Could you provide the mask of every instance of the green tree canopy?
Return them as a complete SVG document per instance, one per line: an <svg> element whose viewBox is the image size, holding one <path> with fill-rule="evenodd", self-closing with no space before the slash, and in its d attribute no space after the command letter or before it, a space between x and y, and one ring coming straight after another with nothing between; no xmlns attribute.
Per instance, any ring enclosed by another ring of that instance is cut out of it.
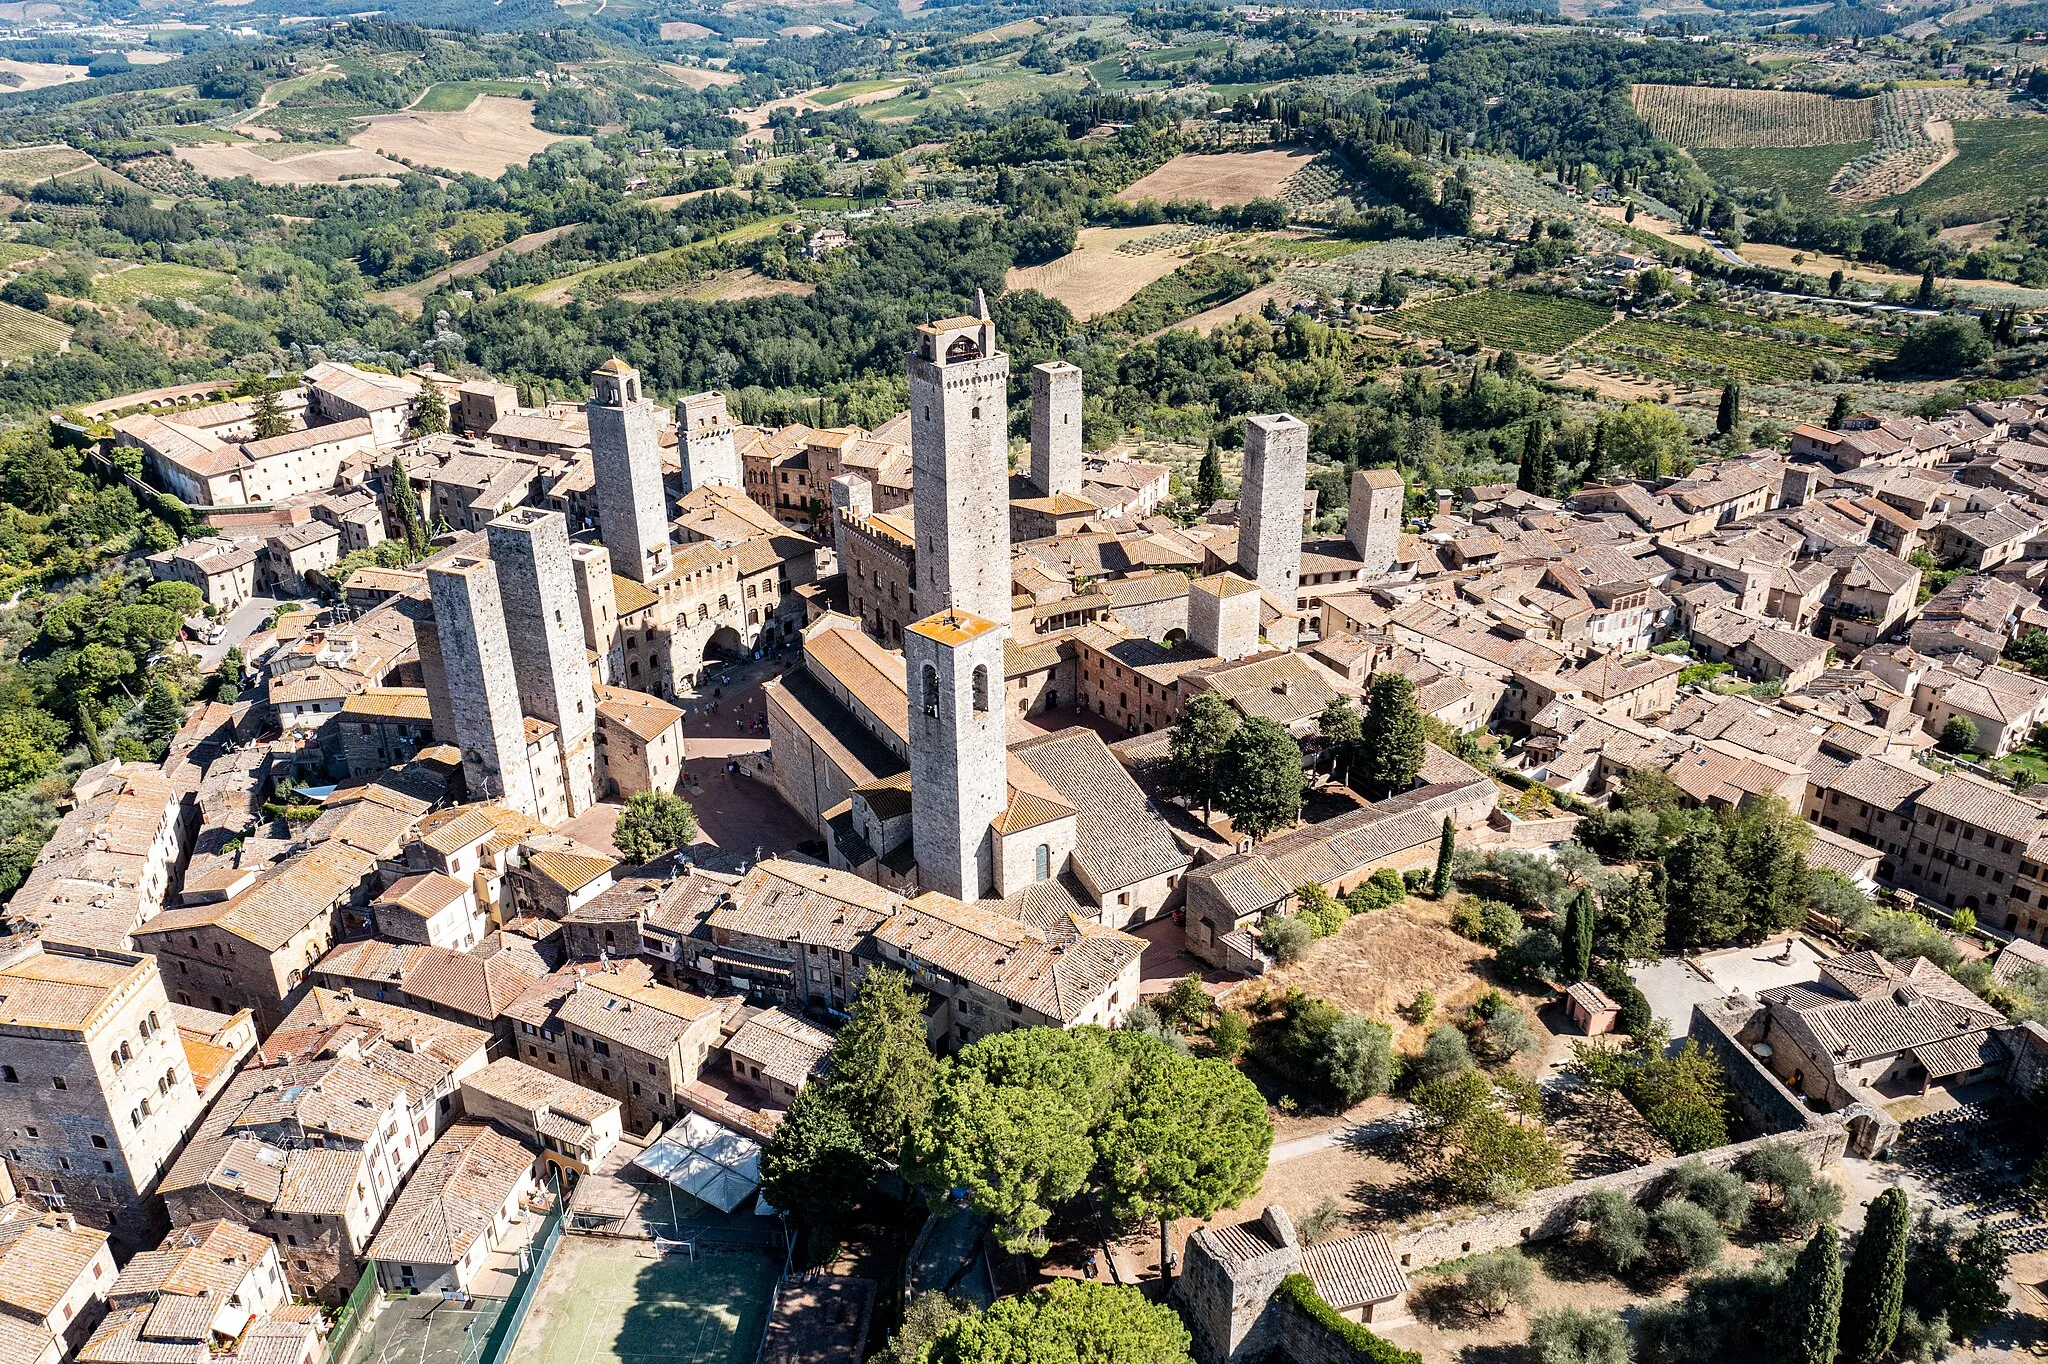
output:
<svg viewBox="0 0 2048 1364"><path fill-rule="evenodd" d="M1368 795L1380 800L1410 788L1425 758L1426 734L1413 683L1403 675L1388 668L1375 675L1369 692L1367 709L1362 726L1361 744L1364 749Z"/></svg>
<svg viewBox="0 0 2048 1364"><path fill-rule="evenodd" d="M1837 1351L1843 1296L1843 1274L1839 1252L1839 1234L1832 1224L1821 1224L1795 1261L1787 1278L1783 1301L1787 1318L1779 1346L1788 1364L1833 1364Z"/></svg>
<svg viewBox="0 0 2048 1364"><path fill-rule="evenodd" d="M628 862L643 865L693 842L699 833L698 821L689 802L669 792L645 791L633 794L617 818L612 836L614 845Z"/></svg>
<svg viewBox="0 0 2048 1364"><path fill-rule="evenodd" d="M1138 1288L1061 1279L1024 1297L998 1299L988 1310L950 1321L920 1356L920 1364L1191 1364L1191 1336L1171 1306L1150 1302Z"/></svg>
<svg viewBox="0 0 2048 1364"><path fill-rule="evenodd" d="M1871 1201L1844 1280L1840 1345L1842 1357L1851 1364L1866 1364L1888 1353L1896 1336L1905 1294L1906 1256L1912 1221L1905 1190L1893 1186Z"/></svg>
<svg viewBox="0 0 2048 1364"><path fill-rule="evenodd" d="M775 1207L789 1211L811 1223L833 1224L848 1213L873 1182L877 1163L829 1083L813 1083L799 1092L761 1155L762 1195Z"/></svg>
<svg viewBox="0 0 2048 1364"><path fill-rule="evenodd" d="M1219 800L1223 768L1229 745L1241 725L1237 711L1217 693L1201 691L1189 698L1169 731L1170 756L1166 776L1169 789L1193 804L1200 805L1206 814Z"/></svg>
<svg viewBox="0 0 2048 1364"><path fill-rule="evenodd" d="M867 972L833 1048L831 1067L832 1081L864 1142L880 1156L897 1153L906 1137L924 1123L934 1099L938 1064L930 1048L920 998L901 971L876 969Z"/></svg>
<svg viewBox="0 0 2048 1364"><path fill-rule="evenodd" d="M1256 839L1293 824L1299 817L1304 780L1300 747L1281 725L1264 717L1255 717L1242 723L1226 742L1218 768L1217 804L1228 814L1237 830Z"/></svg>

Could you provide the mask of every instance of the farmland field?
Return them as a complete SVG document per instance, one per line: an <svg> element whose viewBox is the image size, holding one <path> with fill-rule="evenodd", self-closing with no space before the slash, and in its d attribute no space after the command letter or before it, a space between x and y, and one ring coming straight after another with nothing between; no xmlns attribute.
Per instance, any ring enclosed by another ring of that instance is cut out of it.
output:
<svg viewBox="0 0 2048 1364"><path fill-rule="evenodd" d="M347 178L379 177L389 184L406 168L384 157L363 149L322 147L316 144L230 144L208 143L177 147L174 154L205 176L226 179L247 176L259 184L335 184Z"/></svg>
<svg viewBox="0 0 2048 1364"><path fill-rule="evenodd" d="M1253 152L1178 155L1125 189L1120 196L1124 201L1194 199L1216 207L1240 205L1262 197L1279 197L1287 181L1315 158L1309 152L1264 150Z"/></svg>
<svg viewBox="0 0 2048 1364"><path fill-rule="evenodd" d="M429 88L411 108L420 112L460 112L466 110L480 95L496 95L517 98L527 91L538 91L533 84L519 81L481 80L439 83Z"/></svg>
<svg viewBox="0 0 2048 1364"><path fill-rule="evenodd" d="M100 301L121 304L133 303L145 297L172 298L192 296L224 283L228 277L215 271L173 263L158 263L139 266L99 278L93 285L93 297Z"/></svg>
<svg viewBox="0 0 2048 1364"><path fill-rule="evenodd" d="M518 286L509 293L544 303L565 304L580 286L629 272L651 269L671 260L715 243L738 244L772 235L794 220L793 215L782 215L746 224L697 242L640 257L630 261L593 266L553 280Z"/></svg>
<svg viewBox="0 0 2048 1364"><path fill-rule="evenodd" d="M14 242L0 243L0 270L12 270L49 254L51 248Z"/></svg>
<svg viewBox="0 0 2048 1364"><path fill-rule="evenodd" d="M1869 150L1867 144L1848 143L1790 148L1701 149L1692 151L1695 160L1711 177L1728 180L1741 187L1782 194L1796 207L1832 207L1829 184L1851 159Z"/></svg>
<svg viewBox="0 0 2048 1364"><path fill-rule="evenodd" d="M367 128L349 139L353 146L436 167L494 177L513 165L523 165L537 152L563 136L535 129L531 104L519 99L483 94L457 113L441 113L413 111L369 117Z"/></svg>
<svg viewBox="0 0 2048 1364"><path fill-rule="evenodd" d="M739 73L719 69L679 65L675 63L660 63L660 69L691 89L700 90L722 86L738 84L742 78Z"/></svg>
<svg viewBox="0 0 2048 1364"><path fill-rule="evenodd" d="M1077 320L1085 321L1124 305L1145 286L1173 272L1182 263L1173 252L1156 251L1140 255L1119 254L1118 247L1159 234L1158 227L1107 228L1091 227L1080 230L1074 250L1060 259L1041 265L1011 268L1006 283L1010 289L1034 289L1067 305Z"/></svg>
<svg viewBox="0 0 2048 1364"><path fill-rule="evenodd" d="M88 167L96 163L85 153L63 144L48 145L0 150L0 180L33 184Z"/></svg>
<svg viewBox="0 0 2048 1364"><path fill-rule="evenodd" d="M1598 357L1651 374L1699 383L1718 383L1729 378L1758 382L1780 381L1807 375L1817 354L1813 348L1755 337L1731 335L1669 322L1628 319L1603 332L1586 347Z"/></svg>
<svg viewBox="0 0 2048 1364"><path fill-rule="evenodd" d="M1896 351L1900 337L1873 327L1869 330L1831 317L1810 316L1795 312L1784 312L1774 317L1766 317L1708 303L1694 302L1680 310L1685 321L1720 329L1759 328L1769 340L1871 351L1889 355Z"/></svg>
<svg viewBox="0 0 2048 1364"><path fill-rule="evenodd" d="M32 355L57 351L70 335L71 327L35 312L6 303L0 303L0 363L9 364Z"/></svg>
<svg viewBox="0 0 2048 1364"><path fill-rule="evenodd" d="M1447 342L1473 340L1485 345L1531 354L1553 355L1611 321L1612 311L1591 303L1526 292L1483 290L1400 310L1380 320L1383 324L1405 332L1437 337Z"/></svg>
<svg viewBox="0 0 2048 1364"><path fill-rule="evenodd" d="M662 41L691 41L707 39L716 36L714 30L693 22L685 21L665 21L660 24L659 34Z"/></svg>
<svg viewBox="0 0 2048 1364"><path fill-rule="evenodd" d="M813 103L820 106L831 106L853 99L867 97L863 102L882 102L872 98L885 91L899 92L908 87L908 82L900 80L877 80L847 82L819 92L809 97Z"/></svg>
<svg viewBox="0 0 2048 1364"><path fill-rule="evenodd" d="M1688 148L1806 147L1868 141L1872 137L1873 119L1879 102L1876 98L1840 100L1824 95L1772 90L1638 84L1629 92L1635 108L1658 136Z"/></svg>
<svg viewBox="0 0 2048 1364"><path fill-rule="evenodd" d="M11 59L0 59L0 83L13 90L32 90L89 79L85 68L68 64L23 62Z"/></svg>
<svg viewBox="0 0 2048 1364"><path fill-rule="evenodd" d="M1871 210L1887 212L1903 206L1947 224L1982 221L2002 216L2041 192L2043 163L2048 160L2048 117L2024 116L1959 122L1954 125L1955 156L1914 189L1871 202Z"/></svg>

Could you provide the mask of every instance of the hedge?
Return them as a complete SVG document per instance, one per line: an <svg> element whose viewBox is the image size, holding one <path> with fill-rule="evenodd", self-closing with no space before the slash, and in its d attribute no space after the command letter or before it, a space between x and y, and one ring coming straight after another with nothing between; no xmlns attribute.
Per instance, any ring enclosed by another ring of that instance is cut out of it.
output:
<svg viewBox="0 0 2048 1364"><path fill-rule="evenodd" d="M1343 1317L1322 1298L1307 1274L1295 1273L1284 1278L1275 1294L1282 1303L1295 1309L1364 1364L1423 1364L1419 1354L1399 1347L1362 1326Z"/></svg>

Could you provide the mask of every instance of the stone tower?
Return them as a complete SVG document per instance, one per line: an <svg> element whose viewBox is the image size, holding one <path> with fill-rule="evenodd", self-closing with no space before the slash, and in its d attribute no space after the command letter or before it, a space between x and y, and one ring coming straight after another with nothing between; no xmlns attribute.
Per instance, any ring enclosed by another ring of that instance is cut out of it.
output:
<svg viewBox="0 0 2048 1364"><path fill-rule="evenodd" d="M910 761L912 792L912 831L920 885L968 901L978 899L994 886L993 824L1007 803L1006 717L1003 702L1005 625L961 611L933 614L906 629L903 638L910 707Z"/></svg>
<svg viewBox="0 0 2048 1364"><path fill-rule="evenodd" d="M441 664L468 793L471 800L493 799L538 818L538 799L527 761L526 735L513 659L496 570L491 560L461 557L427 570Z"/></svg>
<svg viewBox="0 0 2048 1364"><path fill-rule="evenodd" d="M558 735L568 813L574 817L594 802L596 701L591 680L565 518L559 513L525 506L489 522L487 533L509 635L514 678L523 712L555 725Z"/></svg>
<svg viewBox="0 0 2048 1364"><path fill-rule="evenodd" d="M685 397L677 406L676 427L681 446L683 492L711 484L743 488L743 477L733 424L728 414L725 396L719 393L707 392Z"/></svg>
<svg viewBox="0 0 2048 1364"><path fill-rule="evenodd" d="M1258 585L1236 574L1227 571L1193 581L1188 594L1189 642L1205 654L1227 662L1257 652L1260 629L1260 595Z"/></svg>
<svg viewBox="0 0 2048 1364"><path fill-rule="evenodd" d="M851 572L849 548L850 533L842 518L847 515L865 519L873 514L873 484L861 475L848 473L836 476L830 482L830 492L833 515L834 545L838 573L845 574Z"/></svg>
<svg viewBox="0 0 2048 1364"><path fill-rule="evenodd" d="M1042 495L1079 494L1082 477L1082 430L1083 390L1081 369L1069 363L1055 360L1031 367L1031 480Z"/></svg>
<svg viewBox="0 0 2048 1364"><path fill-rule="evenodd" d="M995 330L984 299L977 298L977 316L944 319L920 326L908 365L918 581L912 587L918 610L929 615L949 608L1006 628L1011 615L1008 502L1007 404L1008 356L996 349Z"/></svg>
<svg viewBox="0 0 2048 1364"><path fill-rule="evenodd" d="M1353 472L1346 524L1346 538L1362 562L1361 576L1368 578L1390 573L1397 559L1405 498L1405 483L1397 471L1384 469L1360 470Z"/></svg>
<svg viewBox="0 0 2048 1364"><path fill-rule="evenodd" d="M1285 609L1292 610L1297 604L1308 442L1307 424L1288 414L1250 416L1246 427L1243 474L1238 511L1238 563L1242 570Z"/></svg>
<svg viewBox="0 0 2048 1364"><path fill-rule="evenodd" d="M646 585L669 573L672 564L667 511L654 411L642 395L638 372L614 356L593 371L594 396L586 405L600 533L618 575Z"/></svg>
<svg viewBox="0 0 2048 1364"><path fill-rule="evenodd" d="M570 545L570 560L575 581L585 648L597 655L599 681L615 686L623 675L622 652L617 620L617 608L610 556L602 546L588 543Z"/></svg>

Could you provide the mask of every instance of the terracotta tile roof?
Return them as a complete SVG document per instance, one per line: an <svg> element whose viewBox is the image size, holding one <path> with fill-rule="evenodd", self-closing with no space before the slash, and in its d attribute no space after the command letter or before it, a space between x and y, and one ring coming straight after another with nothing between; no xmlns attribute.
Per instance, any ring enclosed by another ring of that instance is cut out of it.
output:
<svg viewBox="0 0 2048 1364"><path fill-rule="evenodd" d="M23 956L0 971L0 1024L70 1031L88 1029L99 1012L129 982L151 972L148 960L97 959L46 950Z"/></svg>
<svg viewBox="0 0 2048 1364"><path fill-rule="evenodd" d="M492 1125L463 1120L453 1125L421 1158L370 1246L370 1254L380 1260L450 1266L493 1233L494 1222L517 1192L531 1182L532 1154L521 1144Z"/></svg>
<svg viewBox="0 0 2048 1364"><path fill-rule="evenodd" d="M568 892L575 893L609 873L619 864L612 858L566 838L555 836L558 846L533 847L529 844L526 854L526 865L536 873Z"/></svg>
<svg viewBox="0 0 2048 1364"><path fill-rule="evenodd" d="M760 1068L771 1078L792 1088L802 1087L820 1068L834 1046L833 1036L776 1007L762 1010L746 1020L724 1046L730 1054Z"/></svg>
<svg viewBox="0 0 2048 1364"><path fill-rule="evenodd" d="M1191 859L1171 833L1161 815L1094 731L1076 726L1011 746L1010 758L1038 775L1079 813L1073 857L1087 883L1099 894L1108 894L1152 877L1184 871Z"/></svg>
<svg viewBox="0 0 2048 1364"><path fill-rule="evenodd" d="M2044 820L2048 820L2048 809L1980 778L1955 771L1942 776L1917 797L1920 808L2004 837L2028 842L2042 832Z"/></svg>
<svg viewBox="0 0 2048 1364"><path fill-rule="evenodd" d="M439 872L429 871L408 876L392 884L376 901L377 906L396 906L428 919L468 895L469 887L465 882Z"/></svg>
<svg viewBox="0 0 2048 1364"><path fill-rule="evenodd" d="M598 715L601 720L622 727L643 743L653 743L683 721L683 714L680 709L650 694L600 685L596 690L598 698Z"/></svg>
<svg viewBox="0 0 2048 1364"><path fill-rule="evenodd" d="M199 927L218 928L272 953L329 915L348 894L376 872L376 857L334 840L297 855L256 886L222 904L189 906L171 910L152 918L139 934L154 938Z"/></svg>
<svg viewBox="0 0 2048 1364"><path fill-rule="evenodd" d="M1402 1298L1410 1287L1389 1239L1378 1232L1369 1233L1310 1246L1303 1251L1303 1268L1324 1300L1341 1313L1366 1304Z"/></svg>
<svg viewBox="0 0 2048 1364"><path fill-rule="evenodd" d="M719 1006L701 996L649 982L637 983L601 971L586 978L562 1000L555 1014L562 1021L602 1039L650 1056L664 1056L672 1051L696 1021L719 1012Z"/></svg>
<svg viewBox="0 0 2048 1364"><path fill-rule="evenodd" d="M143 1303L109 1310L77 1357L84 1364L207 1364L209 1357L208 1339L204 1338L160 1339L152 1335L151 1324L155 1304Z"/></svg>
<svg viewBox="0 0 2048 1364"><path fill-rule="evenodd" d="M276 1244L236 1221L218 1218L176 1227L157 1249L140 1253L123 1266L109 1296L114 1305L128 1305L128 1300L164 1294L192 1297L233 1294L264 1262Z"/></svg>
<svg viewBox="0 0 2048 1364"><path fill-rule="evenodd" d="M33 1323L12 1315L0 1313L0 1364L55 1364L62 1352L58 1338L39 1323ZM80 1358L87 1359L92 1357L81 1353Z"/></svg>
<svg viewBox="0 0 2048 1364"><path fill-rule="evenodd" d="M388 719L427 723L432 719L426 690L419 688L387 687L372 687L357 693L344 702L341 713L344 720Z"/></svg>
<svg viewBox="0 0 2048 1364"><path fill-rule="evenodd" d="M1051 931L933 892L918 897L876 929L874 939L925 966L971 982L1001 998L1016 1000L1040 1015L1065 1023L1075 1021L1095 1006L1144 950L1142 938L1074 919Z"/></svg>
<svg viewBox="0 0 2048 1364"><path fill-rule="evenodd" d="M37 1318L50 1317L82 1278L88 1278L94 1258L108 1242L108 1233L79 1225L66 1227L53 1216L37 1221L23 1218L0 1224L0 1303Z"/></svg>

